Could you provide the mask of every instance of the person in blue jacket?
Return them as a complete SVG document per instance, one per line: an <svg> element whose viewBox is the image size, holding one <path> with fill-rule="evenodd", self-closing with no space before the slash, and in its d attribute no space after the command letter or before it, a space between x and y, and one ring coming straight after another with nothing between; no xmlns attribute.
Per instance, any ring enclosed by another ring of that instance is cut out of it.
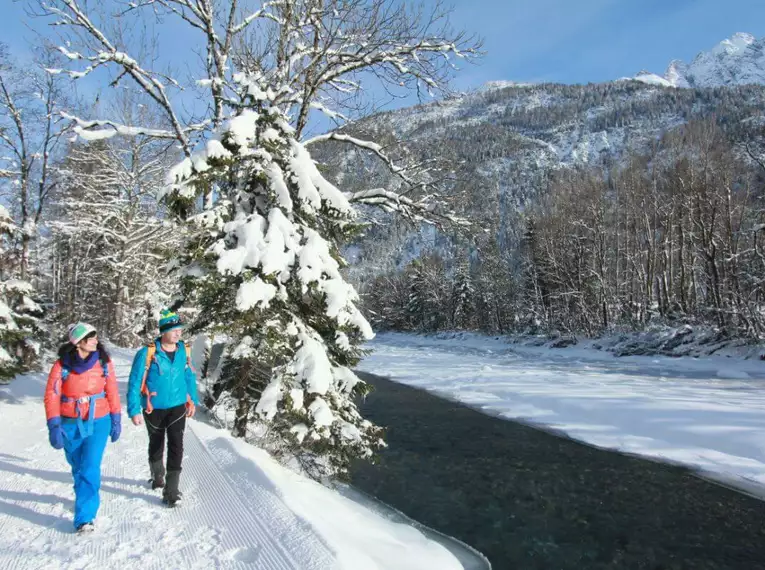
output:
<svg viewBox="0 0 765 570"><path fill-rule="evenodd" d="M183 441L186 419L193 417L198 401L196 382L196 374L191 365L190 353L180 339L183 325L179 316L171 310L164 309L161 313L159 321L160 336L151 344L140 349L135 356L130 373L127 394L127 410L133 424L137 426L145 422L149 437L148 454L152 489L163 488L163 502L169 506L175 506L181 499L179 484L183 454ZM167 441L167 457L166 470L163 460L166 439Z"/></svg>

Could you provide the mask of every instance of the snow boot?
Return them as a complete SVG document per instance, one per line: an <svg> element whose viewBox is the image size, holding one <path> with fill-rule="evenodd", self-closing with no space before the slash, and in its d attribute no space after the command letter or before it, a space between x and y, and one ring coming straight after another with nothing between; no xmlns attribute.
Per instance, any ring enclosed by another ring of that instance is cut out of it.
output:
<svg viewBox="0 0 765 570"><path fill-rule="evenodd" d="M165 469L163 464L161 460L154 462L150 463L151 478L150 481L152 490L154 490L165 487Z"/></svg>
<svg viewBox="0 0 765 570"><path fill-rule="evenodd" d="M91 522L87 523L84 523L78 526L76 529L77 534L85 534L92 533L94 530L94 524Z"/></svg>
<svg viewBox="0 0 765 570"><path fill-rule="evenodd" d="M171 507L175 507L180 501L182 496L178 488L179 484L180 471L168 471L166 479L166 484L163 491L163 503Z"/></svg>

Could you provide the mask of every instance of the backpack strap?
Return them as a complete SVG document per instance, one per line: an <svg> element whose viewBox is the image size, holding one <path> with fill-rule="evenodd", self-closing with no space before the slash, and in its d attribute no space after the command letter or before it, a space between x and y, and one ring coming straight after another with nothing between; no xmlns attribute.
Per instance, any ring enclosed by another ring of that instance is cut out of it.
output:
<svg viewBox="0 0 765 570"><path fill-rule="evenodd" d="M186 343L182 343L184 346L186 357L186 367L192 369L193 371L192 360L192 356L191 349Z"/></svg>
<svg viewBox="0 0 765 570"><path fill-rule="evenodd" d="M61 366L60 381L54 382L53 388L54 394L58 396L62 396L63 385L70 373L69 368L64 365L63 361L59 358L59 362Z"/></svg>
<svg viewBox="0 0 765 570"><path fill-rule="evenodd" d="M156 392L149 392L147 385L147 378L152 361L155 360L156 350L156 346L152 343L146 347L147 349L145 362L145 366L140 393L146 397L146 403L145 410L147 414L151 414L153 410L153 407L151 403L151 397L156 395Z"/></svg>
<svg viewBox="0 0 765 570"><path fill-rule="evenodd" d="M185 348L186 356L186 367L194 372L195 372L192 365L191 354L191 348L187 344L183 343ZM191 396L187 394L187 399L186 406L189 407L194 405Z"/></svg>

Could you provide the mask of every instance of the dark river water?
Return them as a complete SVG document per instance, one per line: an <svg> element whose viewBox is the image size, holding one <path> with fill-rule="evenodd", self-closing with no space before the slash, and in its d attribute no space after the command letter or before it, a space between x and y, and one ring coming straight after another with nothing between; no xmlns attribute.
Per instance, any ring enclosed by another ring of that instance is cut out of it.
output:
<svg viewBox="0 0 765 570"><path fill-rule="evenodd" d="M467 543L485 555L495 570L528 569L570 570L607 569L703 570L708 569L765 570L765 502L698 478L687 469L598 449L516 422L496 418L414 388L362 373L361 377L376 388L360 405L364 416L387 428L386 440L389 445L376 465L360 462L352 468L352 484L424 524Z"/></svg>

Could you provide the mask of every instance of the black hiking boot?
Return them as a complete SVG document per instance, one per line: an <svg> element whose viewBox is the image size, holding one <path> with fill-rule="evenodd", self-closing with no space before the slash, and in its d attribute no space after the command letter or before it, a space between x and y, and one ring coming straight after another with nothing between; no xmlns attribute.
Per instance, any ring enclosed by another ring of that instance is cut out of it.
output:
<svg viewBox="0 0 765 570"><path fill-rule="evenodd" d="M179 483L180 471L170 471L167 473L166 484L163 491L163 503L170 507L175 507L181 500L182 495L178 489Z"/></svg>
<svg viewBox="0 0 765 570"><path fill-rule="evenodd" d="M160 489L165 487L165 469L163 464L161 460L159 461L150 463L151 478L149 482L150 482L152 490Z"/></svg>
<svg viewBox="0 0 765 570"><path fill-rule="evenodd" d="M77 526L76 530L77 534L85 534L92 533L94 530L94 524L91 522L87 522L89 523L84 523Z"/></svg>

